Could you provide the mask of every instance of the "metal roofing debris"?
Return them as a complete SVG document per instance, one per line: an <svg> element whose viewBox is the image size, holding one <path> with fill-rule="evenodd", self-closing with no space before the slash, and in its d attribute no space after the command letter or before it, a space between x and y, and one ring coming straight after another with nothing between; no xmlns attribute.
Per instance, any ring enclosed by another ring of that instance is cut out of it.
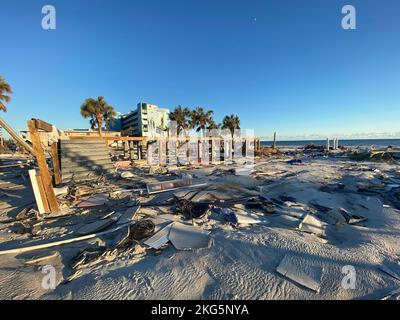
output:
<svg viewBox="0 0 400 320"><path fill-rule="evenodd" d="M205 183L201 183L193 185L192 180L171 180L173 181L168 181L152 183L148 183L146 186L147 188L148 194L153 194L174 190L181 188L188 187L198 187L208 185Z"/></svg>
<svg viewBox="0 0 400 320"><path fill-rule="evenodd" d="M149 183L146 185L147 187L148 194L152 194L165 191L178 189L178 188L192 185L192 181L190 180L171 180L173 181L168 181L152 183Z"/></svg>
<svg viewBox="0 0 400 320"><path fill-rule="evenodd" d="M86 224L80 228L75 232L78 234L84 235L86 234L95 233L101 231L105 229L114 223L115 223L115 219L104 219L106 220L102 220L96 221L92 223Z"/></svg>
<svg viewBox="0 0 400 320"><path fill-rule="evenodd" d="M137 212L140 210L141 206L139 205L138 205L126 209L126 210L119 219L117 223L118 224L122 224L130 222L133 220Z"/></svg>
<svg viewBox="0 0 400 320"><path fill-rule="evenodd" d="M325 230L327 225L328 224L318 219L312 215L311 214L307 214L304 218L302 222L300 223L299 228L301 231L311 233L320 236L324 236L326 235Z"/></svg>
<svg viewBox="0 0 400 320"><path fill-rule="evenodd" d="M150 238L145 241L144 244L157 250L167 243L169 240L169 234L172 227L174 223L170 223Z"/></svg>
<svg viewBox="0 0 400 320"><path fill-rule="evenodd" d="M296 282L301 285L310 289L318 293L320 289L321 278L322 276L323 268L311 266L307 265L306 261L299 262L286 255L282 260L276 270L280 274Z"/></svg>
<svg viewBox="0 0 400 320"><path fill-rule="evenodd" d="M190 250L208 247L209 241L210 240L209 235L210 231L205 231L197 227L192 226L177 222L174 222L169 233L169 239L176 249L181 250Z"/></svg>
<svg viewBox="0 0 400 320"><path fill-rule="evenodd" d="M260 219L257 219L252 217L248 214L235 212L236 219L238 224L258 224L262 222Z"/></svg>
<svg viewBox="0 0 400 320"><path fill-rule="evenodd" d="M94 207L104 205L109 199L108 195L106 194L98 194L100 195L91 196L89 199L79 202L76 206L79 208Z"/></svg>

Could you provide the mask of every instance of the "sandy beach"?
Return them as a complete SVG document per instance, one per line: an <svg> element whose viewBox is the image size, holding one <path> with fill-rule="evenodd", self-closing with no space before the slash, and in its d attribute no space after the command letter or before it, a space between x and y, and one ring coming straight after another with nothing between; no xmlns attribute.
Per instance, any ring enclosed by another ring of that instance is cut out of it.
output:
<svg viewBox="0 0 400 320"><path fill-rule="evenodd" d="M284 300L293 299L397 299L400 282L400 170L397 162L352 160L348 151L337 151L326 154L287 150L282 154L269 157L257 156L249 175L240 173L241 164L177 167L152 167L144 165L135 165L115 170L114 179L86 184L93 191L79 197L71 198L72 191L57 197L62 203L60 216L53 214L43 219L38 219L29 179L19 174L11 177L13 170L1 171L0 264L0 299L255 299L259 300L270 299ZM139 208L132 218L135 222L149 220L154 223L154 231L124 248L112 246L116 238L123 237L126 227L91 239L23 253L2 253L6 250L22 248L81 236L83 226L89 234L91 223L111 219L112 223L101 231L115 228L128 209L140 204ZM207 238L207 245L201 248L186 248L178 250L179 244L170 235L157 250L144 243L172 222L174 226L186 225L201 231L201 235ZM146 196L146 184L188 178L193 185ZM177 209L183 198L192 203L205 203L208 207L189 217ZM54 266L56 273L56 289L43 289L44 265ZM353 267L356 273L354 288L346 288L343 283L348 266ZM294 269L286 275L279 271L284 265ZM75 258L84 250L88 254L77 263ZM83 208L82 202L89 199L95 202ZM21 215L21 211L30 205L33 209ZM129 172L128 178L120 178L122 172Z"/></svg>

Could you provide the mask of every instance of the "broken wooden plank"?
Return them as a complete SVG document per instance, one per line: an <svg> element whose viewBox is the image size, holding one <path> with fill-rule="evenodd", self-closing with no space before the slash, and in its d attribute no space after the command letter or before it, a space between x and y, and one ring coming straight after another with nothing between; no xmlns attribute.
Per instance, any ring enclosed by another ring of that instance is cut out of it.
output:
<svg viewBox="0 0 400 320"><path fill-rule="evenodd" d="M45 213L49 213L51 212L50 208L46 195L44 188L42 179L40 175L38 176L37 174L36 178L38 183L39 189L42 199L45 210Z"/></svg>
<svg viewBox="0 0 400 320"><path fill-rule="evenodd" d="M6 130L15 141L19 144L26 150L33 155L35 155L34 149L23 139L3 120L0 116L0 126Z"/></svg>
<svg viewBox="0 0 400 320"><path fill-rule="evenodd" d="M33 168L32 170L29 170L29 174L36 202L40 215L46 213L42 198L42 194L41 194L36 176L36 172Z"/></svg>
<svg viewBox="0 0 400 320"><path fill-rule="evenodd" d="M55 142L51 145L51 153L53 166L54 178L54 182L55 186L59 185L61 182L61 177L60 164L58 152L58 144L59 143Z"/></svg>
<svg viewBox="0 0 400 320"><path fill-rule="evenodd" d="M44 152L38 132L37 128L35 126L35 121L31 119L28 123L28 127L33 147L38 165L43 183L44 189L48 203L49 203L50 211L53 212L59 210L59 207L54 192L50 174L49 169L48 169Z"/></svg>
<svg viewBox="0 0 400 320"><path fill-rule="evenodd" d="M114 229L107 230L97 233L82 236L74 238L66 239L59 241L52 242L48 243L46 243L30 246L20 248L16 248L0 251L0 255L13 254L20 254L26 252L49 248L76 242L87 240L111 233L126 227L127 224L126 224L113 228Z"/></svg>
<svg viewBox="0 0 400 320"><path fill-rule="evenodd" d="M38 119L32 119L34 122L36 128L40 130L42 130L48 132L52 132L53 130L53 126L50 124L42 120Z"/></svg>

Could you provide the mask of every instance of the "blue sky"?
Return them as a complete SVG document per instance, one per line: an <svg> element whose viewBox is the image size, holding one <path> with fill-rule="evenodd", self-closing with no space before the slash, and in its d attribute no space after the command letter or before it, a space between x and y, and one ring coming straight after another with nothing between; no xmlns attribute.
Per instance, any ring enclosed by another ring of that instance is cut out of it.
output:
<svg viewBox="0 0 400 320"><path fill-rule="evenodd" d="M3 31L0 57L0 74L13 86L14 94L7 114L0 115L17 130L23 129L28 118L37 117L52 123L61 129L88 127L88 122L80 116L79 107L86 98L102 95L120 112L129 112L140 100L172 109L179 104L192 107L201 106L215 110L215 120L220 121L225 114L237 113L242 121L242 128L255 128L257 136L270 137L275 130L280 137L299 138L332 135L347 137L362 135L400 135L400 2L396 0L212 0L57 0L0 0L0 24ZM45 31L41 28L41 7L47 4L55 5L57 12L57 30ZM357 10L357 30L342 30L341 25L341 8L346 4L353 4Z"/></svg>

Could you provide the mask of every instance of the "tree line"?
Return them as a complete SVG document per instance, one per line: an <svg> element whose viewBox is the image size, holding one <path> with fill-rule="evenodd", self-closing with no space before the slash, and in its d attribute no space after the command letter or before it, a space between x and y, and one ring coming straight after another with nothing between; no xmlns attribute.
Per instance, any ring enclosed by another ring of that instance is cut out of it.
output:
<svg viewBox="0 0 400 320"><path fill-rule="evenodd" d="M195 130L198 132L206 130L219 129L228 129L233 136L235 129L240 129L240 120L238 116L233 114L225 116L220 124L216 123L213 118L214 112L213 110L206 110L201 107L197 107L192 110L190 108L179 105L169 114L169 119L176 122L178 134L184 130ZM116 116L116 113L113 106L107 103L104 97L101 96L96 99L94 98L89 98L84 101L80 108L80 113L84 118L88 118L92 129L97 129L100 136L102 135L103 123L108 131ZM13 92L10 86L3 77L0 76L0 110L7 113L7 108L5 104L11 102L11 95Z"/></svg>
<svg viewBox="0 0 400 320"><path fill-rule="evenodd" d="M200 106L192 110L190 108L179 105L169 114L169 119L176 122L177 126L177 134L181 133L184 130L195 130L198 132L206 130L219 129L229 129L233 137L234 129L240 129L240 120L238 116L233 114L225 116L220 124L216 123L213 118L214 110L206 110ZM102 129L103 121L107 129L109 127L116 115L114 108L105 101L104 97L98 97L97 99L89 98L81 105L81 115L85 118L89 118L92 129L98 128L99 135L102 135ZM166 130L169 128L160 128Z"/></svg>

